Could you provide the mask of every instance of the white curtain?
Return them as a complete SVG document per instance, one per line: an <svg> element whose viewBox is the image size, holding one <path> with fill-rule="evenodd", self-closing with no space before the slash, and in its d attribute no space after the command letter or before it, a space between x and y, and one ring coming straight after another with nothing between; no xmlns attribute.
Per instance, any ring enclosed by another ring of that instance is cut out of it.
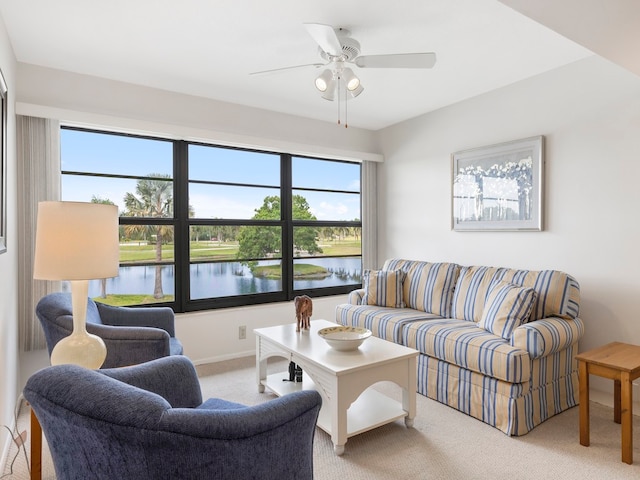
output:
<svg viewBox="0 0 640 480"><path fill-rule="evenodd" d="M18 189L18 239L20 246L18 258L18 297L19 335L21 347L25 351L38 350L46 347L43 331L35 314L35 307L40 298L47 294L60 289L59 282L33 280L33 265L38 201L59 200L61 188L59 130L59 121L17 115L17 152L18 168L17 173Z"/></svg>
<svg viewBox="0 0 640 480"><path fill-rule="evenodd" d="M379 268L377 257L378 246L377 235L377 162L369 161L363 161L362 166L362 185L361 189L362 207L362 257L363 269L375 269Z"/></svg>

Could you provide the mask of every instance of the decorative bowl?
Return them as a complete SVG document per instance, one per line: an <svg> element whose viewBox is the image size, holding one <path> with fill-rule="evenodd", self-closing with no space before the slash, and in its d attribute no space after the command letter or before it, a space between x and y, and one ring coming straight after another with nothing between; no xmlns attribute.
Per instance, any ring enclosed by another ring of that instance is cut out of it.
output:
<svg viewBox="0 0 640 480"><path fill-rule="evenodd" d="M365 328L345 326L336 326L334 327L329 327L319 330L318 333L333 349L340 351L350 351L357 350L362 343L373 334L371 331Z"/></svg>

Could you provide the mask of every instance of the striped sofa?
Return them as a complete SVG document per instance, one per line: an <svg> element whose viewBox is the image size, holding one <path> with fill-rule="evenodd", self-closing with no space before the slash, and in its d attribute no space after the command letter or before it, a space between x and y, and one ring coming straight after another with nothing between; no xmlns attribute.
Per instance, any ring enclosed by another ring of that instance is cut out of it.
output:
<svg viewBox="0 0 640 480"><path fill-rule="evenodd" d="M417 349L420 353L418 360L418 392L461 411L499 429L508 435L518 436L525 434L550 417L578 404L577 355L578 341L584 334L584 324L578 316L580 295L578 282L568 274L555 270L533 271L395 259L388 259L380 271L364 271L363 288L350 293L348 303L336 306L336 321L342 325L366 327L378 337Z"/></svg>

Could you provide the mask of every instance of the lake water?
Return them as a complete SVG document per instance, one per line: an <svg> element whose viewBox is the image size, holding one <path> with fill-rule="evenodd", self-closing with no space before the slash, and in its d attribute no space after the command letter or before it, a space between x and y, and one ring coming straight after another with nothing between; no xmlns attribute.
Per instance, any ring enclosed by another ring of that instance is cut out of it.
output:
<svg viewBox="0 0 640 480"><path fill-rule="evenodd" d="M248 268L237 262L219 263L194 264L190 266L191 299L211 298L245 294L274 292L282 289L280 279L255 278ZM343 257L339 258L310 258L300 259L295 262L324 266L331 274L324 278L314 279L294 280L294 289L318 288L357 284L361 283L361 257ZM156 266L129 266L119 268L119 276L107 280L107 293L134 294L152 294L154 289ZM165 294L175 295L174 266L161 266L163 290ZM99 281L90 281L89 296L95 297L101 294ZM280 261L267 261L258 263L261 265L278 264Z"/></svg>

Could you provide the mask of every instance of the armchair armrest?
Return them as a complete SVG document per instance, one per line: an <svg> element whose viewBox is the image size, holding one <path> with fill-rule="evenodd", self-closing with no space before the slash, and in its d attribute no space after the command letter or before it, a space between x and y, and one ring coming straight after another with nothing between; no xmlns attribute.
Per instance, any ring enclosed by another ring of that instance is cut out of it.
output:
<svg viewBox="0 0 640 480"><path fill-rule="evenodd" d="M105 325L122 326L153 327L165 330L171 337L175 337L174 314L173 310L168 307L117 307L104 304L97 302L96 304L102 321Z"/></svg>
<svg viewBox="0 0 640 480"><path fill-rule="evenodd" d="M122 368L112 368L99 370L105 375L131 385L160 395L174 408L194 408L202 404L202 395L200 385L195 368L189 359L183 356L173 356L156 359L143 364Z"/></svg>
<svg viewBox="0 0 640 480"><path fill-rule="evenodd" d="M364 297L364 294L365 290L363 289L358 289L350 292L348 298L348 303L352 305L361 305Z"/></svg>
<svg viewBox="0 0 640 480"><path fill-rule="evenodd" d="M236 409L211 410L205 409L175 409L168 411L163 415L159 428L199 438L222 439L226 441L236 439L243 439L281 430L280 436L297 437L309 430L300 425L300 421L291 421L304 416L310 424L315 425L322 401L319 392L312 390L305 390L292 393L254 406Z"/></svg>
<svg viewBox="0 0 640 480"><path fill-rule="evenodd" d="M510 344L513 346L529 352L531 358L540 358L555 353L568 347L578 341L584 334L584 323L579 317L572 320L567 320L556 317L549 317L524 324L515 329L511 337Z"/></svg>
<svg viewBox="0 0 640 480"><path fill-rule="evenodd" d="M145 327L120 327L91 323L87 323L86 327L87 331L102 338L107 348L107 356L102 368L121 367L145 362L170 355L170 335L164 330L159 328Z"/></svg>

